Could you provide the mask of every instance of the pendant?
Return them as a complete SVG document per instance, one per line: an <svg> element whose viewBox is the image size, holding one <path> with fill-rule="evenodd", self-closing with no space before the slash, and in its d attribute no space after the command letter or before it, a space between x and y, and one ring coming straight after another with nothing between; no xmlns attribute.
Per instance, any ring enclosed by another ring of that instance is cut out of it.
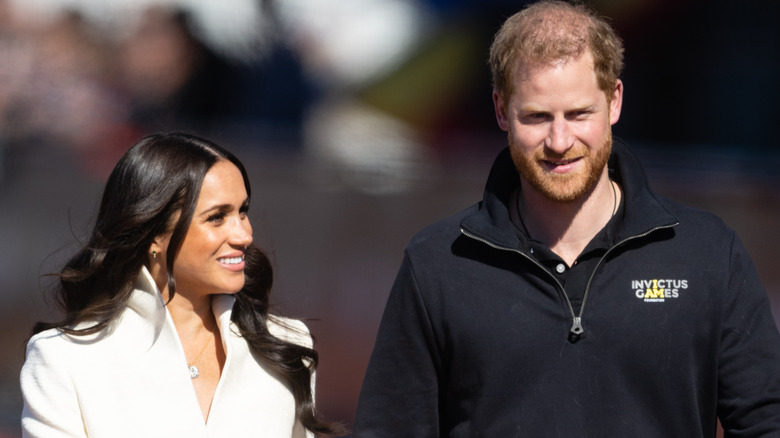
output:
<svg viewBox="0 0 780 438"><path fill-rule="evenodd" d="M200 372L198 368L194 365L192 365L188 364L188 371L191 378L192 379L193 379L197 378L200 374Z"/></svg>

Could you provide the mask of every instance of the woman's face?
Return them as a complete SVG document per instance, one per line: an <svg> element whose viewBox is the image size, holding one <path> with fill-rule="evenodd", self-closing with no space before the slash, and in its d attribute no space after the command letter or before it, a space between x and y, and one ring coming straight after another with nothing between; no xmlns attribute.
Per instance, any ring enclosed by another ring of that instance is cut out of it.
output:
<svg viewBox="0 0 780 438"><path fill-rule="evenodd" d="M205 176L190 226L174 261L174 274L177 294L188 295L199 295L235 293L244 287L244 251L252 242L252 228L247 216L249 201L242 174L236 166L227 160L222 160L215 163Z"/></svg>

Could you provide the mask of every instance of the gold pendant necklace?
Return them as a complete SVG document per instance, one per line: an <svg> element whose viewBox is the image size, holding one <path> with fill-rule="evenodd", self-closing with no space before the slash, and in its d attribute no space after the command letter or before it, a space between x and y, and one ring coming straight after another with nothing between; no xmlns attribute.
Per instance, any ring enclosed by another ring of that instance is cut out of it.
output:
<svg viewBox="0 0 780 438"><path fill-rule="evenodd" d="M187 367L189 374L192 380L200 376L200 372L199 368L195 365L200 358L203 354L208 346L211 342L212 336L209 336L206 343L203 348L197 356L192 362L187 362Z"/></svg>

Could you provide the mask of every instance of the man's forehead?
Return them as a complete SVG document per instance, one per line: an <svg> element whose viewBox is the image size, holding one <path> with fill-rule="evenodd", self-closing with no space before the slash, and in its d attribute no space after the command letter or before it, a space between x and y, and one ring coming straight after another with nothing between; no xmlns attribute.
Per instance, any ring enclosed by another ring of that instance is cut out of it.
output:
<svg viewBox="0 0 780 438"><path fill-rule="evenodd" d="M534 76L552 69L560 69L577 62L586 57L591 69L595 73L595 64L590 51L586 51L578 56L572 57L563 57L550 60L541 61L535 60L519 60L516 65L515 69L514 80L516 82L531 80Z"/></svg>

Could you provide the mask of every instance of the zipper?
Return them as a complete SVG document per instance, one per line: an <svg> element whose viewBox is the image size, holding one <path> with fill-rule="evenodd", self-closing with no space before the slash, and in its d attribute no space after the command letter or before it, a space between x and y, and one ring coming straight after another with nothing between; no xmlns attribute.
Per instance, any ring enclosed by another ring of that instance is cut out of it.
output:
<svg viewBox="0 0 780 438"><path fill-rule="evenodd" d="M483 238L473 234L461 227L461 233L470 238L485 244L495 249L511 252L518 254L530 261L541 269L550 276L563 294L569 309L572 320L572 325L569 332L577 337L585 331L582 325L582 320L587 300L594 277L599 268L610 253L617 248L630 241L644 237L659 230L676 227L680 222L676 222L671 224L653 228L643 233L628 237L620 241L608 249L599 260L593 270L588 280L581 304L579 314L575 313L573 306L564 288L558 279L552 274L539 262L534 258L523 252L518 249L501 246L493 243Z"/></svg>

